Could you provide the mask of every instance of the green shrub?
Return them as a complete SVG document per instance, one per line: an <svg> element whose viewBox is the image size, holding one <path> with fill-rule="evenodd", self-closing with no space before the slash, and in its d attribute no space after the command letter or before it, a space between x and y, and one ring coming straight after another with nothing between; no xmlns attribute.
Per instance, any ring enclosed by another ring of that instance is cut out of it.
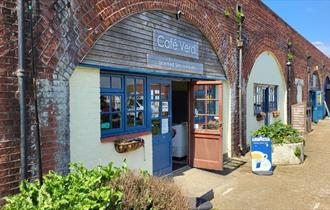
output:
<svg viewBox="0 0 330 210"><path fill-rule="evenodd" d="M80 164L71 164L70 168L71 172L69 175L65 176L58 175L51 171L48 175L44 176L44 182L41 186L38 181L29 184L27 181L22 182L20 186L20 193L11 197L5 198L7 204L5 205L4 210L20 209L21 210L29 209L34 210L45 209L49 210L72 209L115 209L112 207L120 205L123 194L120 190L116 190L110 187L107 183L114 178L119 177L121 173L127 171L126 167L118 168L115 167L111 164L105 167L98 167L92 170L88 170Z"/></svg>
<svg viewBox="0 0 330 210"><path fill-rule="evenodd" d="M300 148L298 147L296 147L295 150L294 155L298 158L300 158L302 152Z"/></svg>
<svg viewBox="0 0 330 210"><path fill-rule="evenodd" d="M253 137L260 136L270 137L272 140L273 144L293 143L297 143L305 141L304 140L300 135L300 134L296 129L292 128L292 126L284 124L279 121L268 126L264 126L253 132L252 135Z"/></svg>
<svg viewBox="0 0 330 210"><path fill-rule="evenodd" d="M140 175L135 175L124 166L119 168L114 167L112 163L107 166L100 166L89 171L80 164L71 164L70 168L71 172L68 176L57 175L53 171L44 177L44 182L41 186L38 181L31 183L25 181L20 184L20 192L13 196L5 198L6 204L3 209L6 210L97 210L146 209L187 209L185 201L179 190L172 181L150 176L145 172Z"/></svg>

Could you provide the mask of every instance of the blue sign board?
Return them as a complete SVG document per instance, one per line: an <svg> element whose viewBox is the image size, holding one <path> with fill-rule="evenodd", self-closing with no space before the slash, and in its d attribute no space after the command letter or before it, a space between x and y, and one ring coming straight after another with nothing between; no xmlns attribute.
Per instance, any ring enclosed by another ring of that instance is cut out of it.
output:
<svg viewBox="0 0 330 210"><path fill-rule="evenodd" d="M199 42L188 39L172 34L168 33L158 30L154 30L153 37L153 49L156 51L172 54L182 56L198 59L199 59Z"/></svg>
<svg viewBox="0 0 330 210"><path fill-rule="evenodd" d="M251 150L252 168L252 172L253 172L259 175L271 175L272 173L272 143L271 138L267 137L252 137L251 142Z"/></svg>
<svg viewBox="0 0 330 210"><path fill-rule="evenodd" d="M163 69L171 70L179 72L190 73L199 74L203 74L203 64L182 60L177 59L168 57L166 57L154 54L148 54L147 57L147 63L150 68Z"/></svg>

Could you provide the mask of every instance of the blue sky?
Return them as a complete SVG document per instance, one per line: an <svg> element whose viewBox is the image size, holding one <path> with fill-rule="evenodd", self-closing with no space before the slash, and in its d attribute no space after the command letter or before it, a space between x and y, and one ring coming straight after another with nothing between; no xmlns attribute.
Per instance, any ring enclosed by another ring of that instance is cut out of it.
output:
<svg viewBox="0 0 330 210"><path fill-rule="evenodd" d="M330 0L262 0L268 6L283 19L304 37L311 42L316 46L322 51L330 57Z"/></svg>

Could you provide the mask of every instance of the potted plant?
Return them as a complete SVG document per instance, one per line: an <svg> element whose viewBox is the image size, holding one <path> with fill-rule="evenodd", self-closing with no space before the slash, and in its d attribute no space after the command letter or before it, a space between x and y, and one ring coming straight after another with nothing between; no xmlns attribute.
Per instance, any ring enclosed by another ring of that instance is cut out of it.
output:
<svg viewBox="0 0 330 210"><path fill-rule="evenodd" d="M278 165L297 164L301 164L304 160L304 140L300 133L290 125L283 124L279 121L270 125L262 127L252 133L252 136L255 137L259 136L270 137L272 140L272 150L273 148L272 157L273 163Z"/></svg>
<svg viewBox="0 0 330 210"><path fill-rule="evenodd" d="M278 111L273 111L272 113L274 118L276 118L280 116L280 112L277 110Z"/></svg>
<svg viewBox="0 0 330 210"><path fill-rule="evenodd" d="M259 112L256 116L256 120L259 121L264 120L265 119L266 113L264 112Z"/></svg>
<svg viewBox="0 0 330 210"><path fill-rule="evenodd" d="M123 153L136 150L141 147L144 146L144 139L140 138L135 138L131 139L123 139L116 142L115 141L114 147L115 145L115 150L119 153Z"/></svg>

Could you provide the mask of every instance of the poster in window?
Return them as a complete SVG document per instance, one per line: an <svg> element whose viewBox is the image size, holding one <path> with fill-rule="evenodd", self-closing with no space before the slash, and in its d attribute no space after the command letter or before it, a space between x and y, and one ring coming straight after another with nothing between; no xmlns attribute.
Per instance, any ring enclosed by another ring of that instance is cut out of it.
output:
<svg viewBox="0 0 330 210"><path fill-rule="evenodd" d="M163 120L162 118L162 130L161 128L162 134L165 134L169 132L168 118L164 118Z"/></svg>
<svg viewBox="0 0 330 210"><path fill-rule="evenodd" d="M162 112L168 112L168 102L164 102L166 101L162 102Z"/></svg>

